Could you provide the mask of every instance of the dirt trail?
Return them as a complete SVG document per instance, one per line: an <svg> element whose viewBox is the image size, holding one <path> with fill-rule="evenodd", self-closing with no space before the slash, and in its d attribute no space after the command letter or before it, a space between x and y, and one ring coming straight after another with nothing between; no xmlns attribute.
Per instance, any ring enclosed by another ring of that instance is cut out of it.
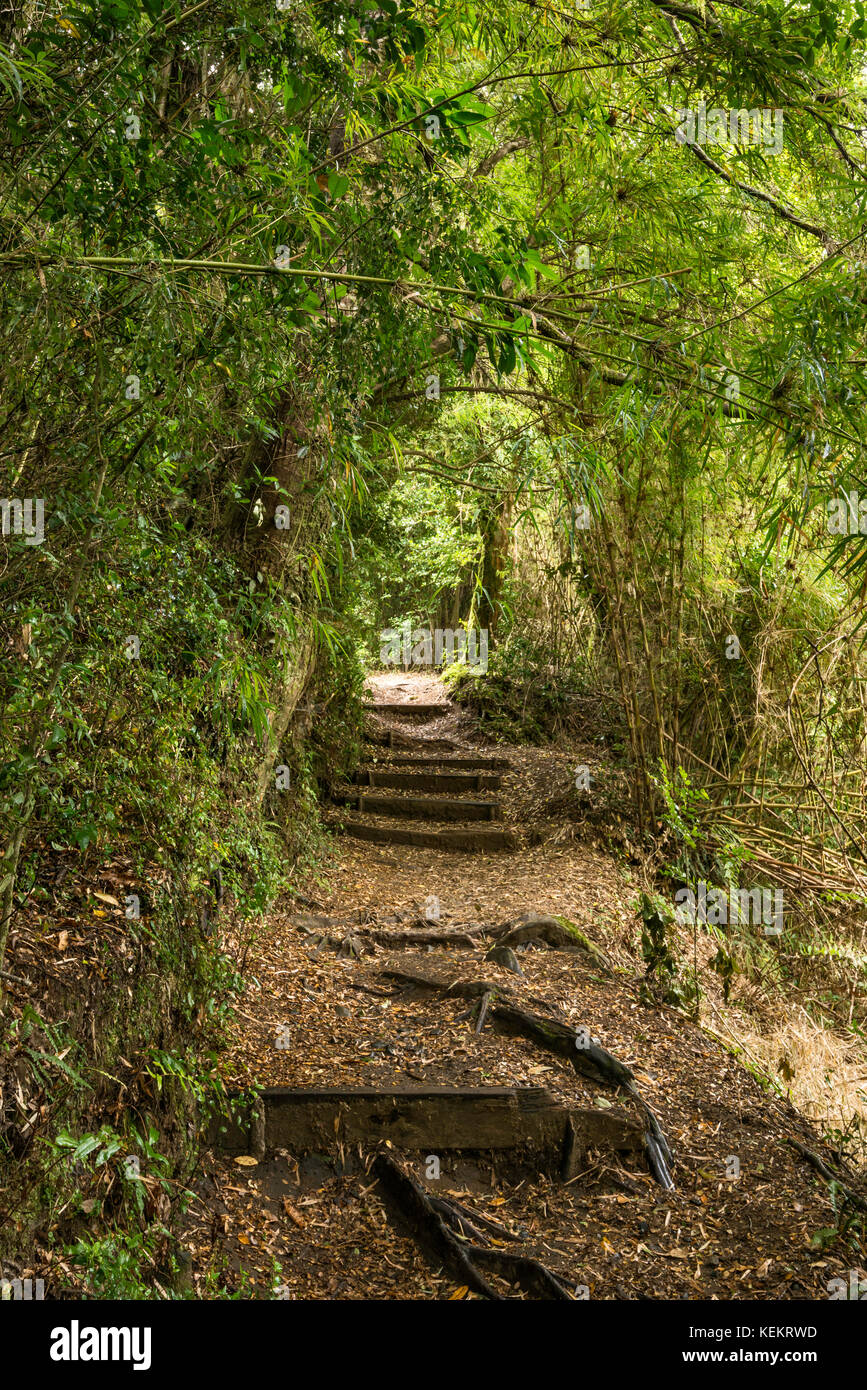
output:
<svg viewBox="0 0 867 1390"><path fill-rule="evenodd" d="M841 1260L810 1247L813 1233L832 1222L826 1186L786 1141L791 1136L817 1152L822 1146L803 1118L769 1092L713 1038L672 1010L648 1008L639 1003L632 885L610 852L559 834L556 808L573 794L574 753L482 746L471 720L451 706L439 681L396 674L370 682L369 756L334 812L336 825L376 827L378 841L345 837L325 895L284 904L250 953L237 1036L228 1058L233 1083L313 1089L544 1088L563 1113L585 1116L588 1127L569 1170L529 1144L484 1150L390 1147L403 1168L433 1197L457 1202L520 1238L491 1242L538 1260L582 1298L825 1299L830 1278L849 1275ZM334 1134L312 1146L213 1156L188 1235L200 1286L213 1246L225 1260L230 1284L243 1276L258 1297L448 1299L473 1295L371 1169L388 1128L354 1132L348 1104L334 1118ZM642 1146L614 1146L615 1127L640 1125L640 1109L623 1088L603 1084L573 1059L507 1026L509 1009L582 1029L632 1072L674 1152L672 1192L653 1179ZM521 974L485 957L500 929L528 912L566 918L583 930L605 955L533 941L515 948ZM508 832L508 842L482 852L400 842L407 829L472 838L481 827ZM466 993L475 981L491 986L492 1011L477 1034L478 1002ZM497 1269L486 1273L499 1296L523 1296ZM395 979L395 974L427 979L430 989ZM490 818L471 818L480 802L493 807ZM445 707L423 715L408 712L416 705ZM430 944L416 934L434 932L447 939Z"/></svg>

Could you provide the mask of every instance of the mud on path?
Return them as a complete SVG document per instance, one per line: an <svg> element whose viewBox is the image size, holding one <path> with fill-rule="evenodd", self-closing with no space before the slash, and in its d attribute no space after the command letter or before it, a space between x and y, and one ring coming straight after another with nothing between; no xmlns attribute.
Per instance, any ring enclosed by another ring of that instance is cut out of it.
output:
<svg viewBox="0 0 867 1390"><path fill-rule="evenodd" d="M826 1185L788 1140L825 1154L820 1140L793 1108L770 1094L716 1039L673 1010L643 1006L637 993L642 971L628 870L608 850L563 832L558 809L569 802L575 761L593 762L593 748L557 752L482 745L470 719L452 707L440 682L399 673L371 682L369 726L368 758L334 814L335 828L369 817L382 840L341 838L334 866L306 898L287 898L246 955L247 988L225 1070L232 1084L316 1089L542 1088L569 1113L636 1120L636 1105L625 1091L577 1070L571 1059L504 1025L496 1003L589 1032L608 1053L631 1069L673 1152L674 1192L662 1189L639 1147L617 1149L606 1141L582 1143L569 1171L521 1147L478 1150L407 1149L387 1143L382 1130L350 1140L336 1118L334 1135L315 1146L211 1154L186 1236L198 1291L206 1298L208 1269L247 1296L334 1299L446 1299L477 1296L431 1242L424 1225L386 1189L375 1156L385 1148L425 1192L485 1221L491 1247L536 1259L580 1297L611 1299L826 1299L828 1280L849 1275L840 1257L817 1251L810 1238L833 1221ZM423 806L435 797L496 803L496 824L514 832L511 847L486 853L390 841L389 827L470 828L478 823ZM536 939L515 946L519 972L485 956L503 928L529 912L570 920L601 950L564 949ZM391 814L367 810L357 794L384 775ZM485 1275L500 1297L546 1296L510 1282L496 1267ZM489 984L494 1007L477 1033L479 1002L468 986ZM407 767L415 778L446 777L444 793L401 785ZM446 706L421 715L388 712L389 704ZM505 757L510 765L495 772L486 762Z"/></svg>

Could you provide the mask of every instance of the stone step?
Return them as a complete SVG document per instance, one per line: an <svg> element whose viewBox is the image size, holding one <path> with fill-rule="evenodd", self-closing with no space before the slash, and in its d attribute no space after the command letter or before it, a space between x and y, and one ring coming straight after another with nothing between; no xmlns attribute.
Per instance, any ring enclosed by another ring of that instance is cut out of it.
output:
<svg viewBox="0 0 867 1390"><path fill-rule="evenodd" d="M380 844L408 845L445 851L474 852L508 852L518 848L518 839L513 831L500 827L489 826L431 829L349 820L341 824L342 833L350 837Z"/></svg>
<svg viewBox="0 0 867 1390"><path fill-rule="evenodd" d="M390 796L373 793L359 792L335 797L336 802L358 811L376 815L440 821L491 821L499 819L499 802L488 800L406 796Z"/></svg>
<svg viewBox="0 0 867 1390"><path fill-rule="evenodd" d="M352 781L358 786L416 790L420 792L429 791L445 794L499 789L501 778L500 774L491 772L433 771L395 771L382 768L366 768L355 771Z"/></svg>

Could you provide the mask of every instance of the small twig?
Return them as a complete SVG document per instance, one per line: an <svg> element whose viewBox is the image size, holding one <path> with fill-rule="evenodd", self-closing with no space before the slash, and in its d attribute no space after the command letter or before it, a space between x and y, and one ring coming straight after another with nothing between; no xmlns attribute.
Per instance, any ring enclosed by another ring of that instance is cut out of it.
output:
<svg viewBox="0 0 867 1390"><path fill-rule="evenodd" d="M474 1030L476 1035L480 1034L485 1023L491 1002L494 996L492 991L488 991L482 996L478 1011L478 1015Z"/></svg>

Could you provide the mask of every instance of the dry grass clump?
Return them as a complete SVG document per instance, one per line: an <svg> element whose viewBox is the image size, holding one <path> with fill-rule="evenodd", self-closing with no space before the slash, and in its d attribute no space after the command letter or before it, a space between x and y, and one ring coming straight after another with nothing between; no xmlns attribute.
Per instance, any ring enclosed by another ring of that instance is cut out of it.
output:
<svg viewBox="0 0 867 1390"><path fill-rule="evenodd" d="M730 1016L729 1023L733 1037L744 1045L769 1076L775 1077L782 1083L795 1106L835 1140L843 1133L852 1135L846 1150L856 1163L867 1163L867 1055L857 1039L845 1037L816 1021L802 1004L792 1001L759 1031L754 1018Z"/></svg>

